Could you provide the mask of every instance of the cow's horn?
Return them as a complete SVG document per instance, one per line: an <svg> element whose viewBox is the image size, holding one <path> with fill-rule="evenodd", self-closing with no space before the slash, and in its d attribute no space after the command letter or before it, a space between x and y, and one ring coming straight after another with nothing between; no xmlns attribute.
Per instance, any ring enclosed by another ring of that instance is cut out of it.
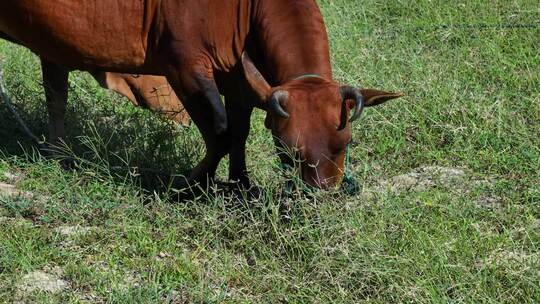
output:
<svg viewBox="0 0 540 304"><path fill-rule="evenodd" d="M281 90L277 90L279 91L274 92L268 104L268 111L269 111L283 118L289 118L290 115L283 109L282 104L286 102L288 100L289 94L287 91Z"/></svg>
<svg viewBox="0 0 540 304"><path fill-rule="evenodd" d="M342 113L346 115L346 105L347 107L346 100L354 100L356 105L355 104L355 109L353 114L349 121L352 122L358 119L361 115L363 111L365 104L364 98L359 89L355 88L351 86L340 86L340 92L342 99L343 103L342 108ZM337 130L342 130L345 128L347 119L343 114L342 116L341 123Z"/></svg>

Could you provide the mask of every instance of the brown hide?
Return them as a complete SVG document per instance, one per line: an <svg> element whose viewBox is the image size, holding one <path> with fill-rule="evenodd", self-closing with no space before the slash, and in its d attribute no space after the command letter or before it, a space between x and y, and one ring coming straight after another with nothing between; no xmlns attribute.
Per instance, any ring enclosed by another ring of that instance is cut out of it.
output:
<svg viewBox="0 0 540 304"><path fill-rule="evenodd" d="M172 88L165 77L159 76L143 75L123 74L117 73L104 72L100 73L91 73L100 84L104 88L112 90L126 97L136 106L147 108L152 111L185 127L190 126L190 117Z"/></svg>
<svg viewBox="0 0 540 304"><path fill-rule="evenodd" d="M259 1L255 15L256 25L260 34L258 38L259 48L265 51L262 66L266 69L264 75L272 86L282 85L300 76L308 74L315 74L332 81L332 68L330 62L330 56L328 38L322 15L314 0L295 1L275 0Z"/></svg>
<svg viewBox="0 0 540 304"><path fill-rule="evenodd" d="M146 45L149 24L147 16L152 17L156 9L155 5L147 5L148 1L99 0L85 1L57 0L39 1L31 0L1 0L0 5L0 28L10 36L40 55L50 60L72 68L85 68L97 66L113 66L117 68L129 68L142 65L145 61ZM34 32L36 35L27 35Z"/></svg>

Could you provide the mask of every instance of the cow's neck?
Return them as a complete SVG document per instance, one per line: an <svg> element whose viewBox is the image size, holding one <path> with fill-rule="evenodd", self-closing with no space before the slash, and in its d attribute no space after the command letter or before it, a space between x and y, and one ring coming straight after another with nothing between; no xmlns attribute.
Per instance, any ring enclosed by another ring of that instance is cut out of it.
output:
<svg viewBox="0 0 540 304"><path fill-rule="evenodd" d="M295 1L285 0L255 0L252 12L253 33L264 63L267 76L273 85L279 85L305 74L316 74L328 79L332 79L328 40L323 18L317 5L314 0L299 0Z"/></svg>

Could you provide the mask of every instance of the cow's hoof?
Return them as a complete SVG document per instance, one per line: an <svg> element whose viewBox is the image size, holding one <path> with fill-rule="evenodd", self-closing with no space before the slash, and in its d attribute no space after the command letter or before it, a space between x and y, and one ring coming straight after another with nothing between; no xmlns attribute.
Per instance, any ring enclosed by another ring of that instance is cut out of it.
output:
<svg viewBox="0 0 540 304"><path fill-rule="evenodd" d="M63 170L70 171L77 169L77 164L75 158L68 155L67 151L70 151L66 144L63 143L63 141L59 141L58 144L42 143L39 144L39 150L41 154L46 158L52 160L58 161Z"/></svg>
<svg viewBox="0 0 540 304"><path fill-rule="evenodd" d="M206 197L210 194L213 195L219 192L222 187L223 189L222 183L217 182L212 178L208 178L204 180L200 181L183 177L175 177L171 184L171 188L173 193L172 199L176 201L180 201L193 200L197 199L201 197Z"/></svg>
<svg viewBox="0 0 540 304"><path fill-rule="evenodd" d="M230 189L240 200L245 201L251 202L259 200L262 196L263 190L259 187L248 182L236 182L230 184Z"/></svg>
<svg viewBox="0 0 540 304"><path fill-rule="evenodd" d="M184 178L179 179L181 180L174 180L170 191L171 191L172 195L170 196L170 200L179 202L195 200L203 195L207 191L207 187L193 181L189 181Z"/></svg>
<svg viewBox="0 0 540 304"><path fill-rule="evenodd" d="M75 158L71 157L68 157L62 154L62 152L56 149L47 147L48 148L44 148L40 149L40 153L47 159L51 160L58 161L58 162L63 170L70 171L74 170L77 168L77 164Z"/></svg>
<svg viewBox="0 0 540 304"><path fill-rule="evenodd" d="M59 161L60 165L61 166L63 170L70 171L74 170L77 168L77 164L74 158L64 158Z"/></svg>

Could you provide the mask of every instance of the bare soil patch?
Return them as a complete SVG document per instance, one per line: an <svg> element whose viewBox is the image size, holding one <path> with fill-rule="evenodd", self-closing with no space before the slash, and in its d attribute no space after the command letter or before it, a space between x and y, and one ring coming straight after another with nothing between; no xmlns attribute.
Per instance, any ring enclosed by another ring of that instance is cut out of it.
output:
<svg viewBox="0 0 540 304"><path fill-rule="evenodd" d="M52 268L48 268L31 272L22 277L17 287L17 298L23 299L31 293L38 292L57 293L70 288L70 283L63 279L64 270L58 267L54 267Z"/></svg>

